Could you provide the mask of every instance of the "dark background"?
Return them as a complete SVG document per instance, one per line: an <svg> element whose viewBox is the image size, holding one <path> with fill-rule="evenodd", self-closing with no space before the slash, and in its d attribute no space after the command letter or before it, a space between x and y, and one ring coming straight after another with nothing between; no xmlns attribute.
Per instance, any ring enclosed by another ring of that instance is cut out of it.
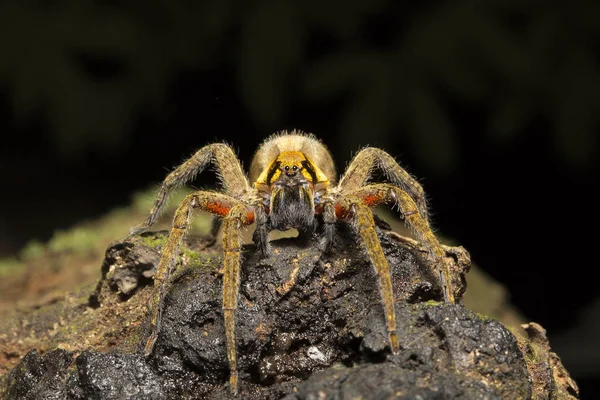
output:
<svg viewBox="0 0 600 400"><path fill-rule="evenodd" d="M258 144L274 131L297 128L316 134L328 145L342 171L355 151L366 144L385 148L422 182L431 200L434 223L440 233L467 248L477 264L508 287L513 301L529 319L546 327L553 346L581 387L584 398L600 386L600 301L596 249L598 150L600 98L600 7L597 1L555 2L527 0L462 0L406 2L382 0L355 2L325 0L296 2L258 1L248 4L231 1L38 1L7 1L0 4L0 174L1 185L0 256L14 255L28 240L46 240L56 231L128 203L131 194L163 179L167 171L204 144L224 140L234 145L246 166ZM197 185L215 182L209 177Z"/></svg>

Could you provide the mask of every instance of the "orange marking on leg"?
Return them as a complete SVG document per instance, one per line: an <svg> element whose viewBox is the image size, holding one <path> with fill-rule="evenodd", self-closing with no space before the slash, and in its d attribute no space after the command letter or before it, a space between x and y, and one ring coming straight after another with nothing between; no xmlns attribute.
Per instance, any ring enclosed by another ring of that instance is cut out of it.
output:
<svg viewBox="0 0 600 400"><path fill-rule="evenodd" d="M334 205L336 217L339 219L347 219L351 217L353 215L351 211L345 208L339 204Z"/></svg>
<svg viewBox="0 0 600 400"><path fill-rule="evenodd" d="M367 206L372 207L380 204L384 202L384 200L383 196L379 193L367 193L362 199L365 203Z"/></svg>
<svg viewBox="0 0 600 400"><path fill-rule="evenodd" d="M248 208L247 207L246 219L245 223L249 225L250 224L252 224L255 220L255 214L253 210Z"/></svg>
<svg viewBox="0 0 600 400"><path fill-rule="evenodd" d="M223 216L227 216L231 208L227 205L220 202L215 202L211 203L208 203L206 207L207 211L216 214Z"/></svg>

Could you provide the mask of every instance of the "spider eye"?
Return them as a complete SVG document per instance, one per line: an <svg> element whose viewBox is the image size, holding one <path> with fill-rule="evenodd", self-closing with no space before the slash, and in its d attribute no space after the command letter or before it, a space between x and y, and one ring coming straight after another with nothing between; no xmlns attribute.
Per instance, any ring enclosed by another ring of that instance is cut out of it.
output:
<svg viewBox="0 0 600 400"><path fill-rule="evenodd" d="M296 171L298 168L295 164L292 168L293 171Z"/></svg>
<svg viewBox="0 0 600 400"><path fill-rule="evenodd" d="M284 169L285 171L289 171L289 166L285 166Z"/></svg>

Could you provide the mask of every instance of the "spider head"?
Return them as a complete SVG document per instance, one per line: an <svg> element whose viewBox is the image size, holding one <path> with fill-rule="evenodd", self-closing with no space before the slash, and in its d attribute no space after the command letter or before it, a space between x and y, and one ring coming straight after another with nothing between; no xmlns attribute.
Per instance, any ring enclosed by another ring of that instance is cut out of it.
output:
<svg viewBox="0 0 600 400"><path fill-rule="evenodd" d="M278 185L295 186L306 183L313 183L314 179L310 172L311 164L303 153L296 151L287 151L279 154L279 155L271 165L271 184Z"/></svg>
<svg viewBox="0 0 600 400"><path fill-rule="evenodd" d="M313 225L314 217L314 199L313 194L314 178L311 174L311 164L303 153L296 151L286 151L279 154L271 165L267 180L270 191L270 218L272 226L277 229L284 230L295 228L305 229Z"/></svg>
<svg viewBox="0 0 600 400"><path fill-rule="evenodd" d="M321 170L304 152L296 150L285 150L278 152L272 161L268 163L254 184L255 188L268 207L270 224L273 229L285 230L293 228L306 231L312 228L314 221L315 203L325 191L330 181Z"/></svg>

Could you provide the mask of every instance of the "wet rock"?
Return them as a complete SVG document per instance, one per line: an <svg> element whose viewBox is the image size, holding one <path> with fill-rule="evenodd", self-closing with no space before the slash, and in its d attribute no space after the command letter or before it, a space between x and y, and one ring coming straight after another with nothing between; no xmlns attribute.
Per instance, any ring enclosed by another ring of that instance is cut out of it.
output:
<svg viewBox="0 0 600 400"><path fill-rule="evenodd" d="M336 365L312 376L305 382L299 385L296 392L285 399L389 398L412 399L416 398L427 399L453 398L476 399L529 398L531 393L526 364L518 348L516 339L497 321L482 319L461 306L443 304L421 303L398 306L399 316L403 322L398 324L401 349L397 355L386 354L384 360L374 365L373 353L379 346L374 347L368 337L363 342L363 362L350 367Z"/></svg>
<svg viewBox="0 0 600 400"><path fill-rule="evenodd" d="M317 373L299 386L295 393L286 396L284 400L341 399L419 399L423 400L440 399L480 399L499 400L503 398L483 383L477 381L465 383L457 375L440 373L435 371L427 374L390 363L361 365L351 368L340 365L334 366L322 372Z"/></svg>
<svg viewBox="0 0 600 400"><path fill-rule="evenodd" d="M317 240L284 239L273 242L273 254L262 259L252 245L245 248L236 326L240 387L239 398L251 399L276 398L303 399L350 398L445 398L484 399L532 397L531 372L515 337L497 321L479 316L460 305L441 303L441 290L424 252L411 240L399 242L394 235L379 230L380 239L390 265L396 302L397 330L400 348L397 355L390 351L376 272L365 257L355 236L347 230L340 229L333 255L324 259ZM148 316L139 326L132 354L115 347L111 352L85 351L72 360L72 353L29 354L11 374L8 383L8 398L28 398L29 393L56 393L71 399L200 398L231 398L227 384L229 374L225 344L225 334L221 307L222 277L219 273L222 259L220 249L206 246L207 240L186 241L178 261L180 267L174 277L164 304L163 324L153 352L148 358L142 356L142 349L150 330ZM147 303L150 291L147 276L151 274L165 234L152 233L112 246L107 253L103 277L92 299L96 307L110 307L112 297L120 296L120 301ZM463 283L469 260L461 249L448 248L448 256L454 260L458 284ZM123 289L115 275L136 283L127 298L115 293Z"/></svg>
<svg viewBox="0 0 600 400"><path fill-rule="evenodd" d="M9 399L36 400L39 399L63 399L67 397L67 391L65 383L69 372L68 369L72 362L73 358L72 353L61 349L57 349L44 355L39 355L36 350L32 350L24 356L20 363L7 375L6 396Z"/></svg>

